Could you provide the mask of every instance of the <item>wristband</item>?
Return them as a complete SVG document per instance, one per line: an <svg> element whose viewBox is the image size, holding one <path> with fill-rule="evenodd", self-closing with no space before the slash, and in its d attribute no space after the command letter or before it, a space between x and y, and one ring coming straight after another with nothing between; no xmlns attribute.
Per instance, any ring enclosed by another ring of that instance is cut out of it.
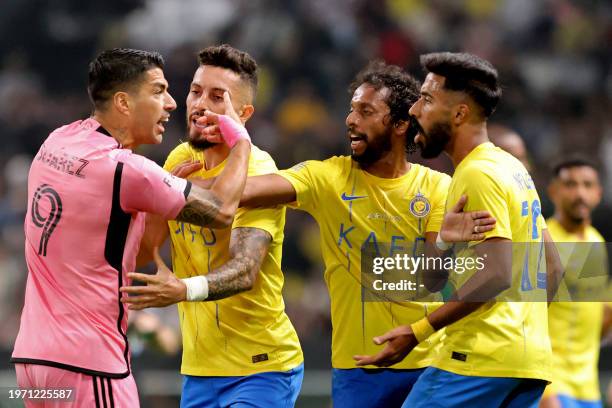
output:
<svg viewBox="0 0 612 408"><path fill-rule="evenodd" d="M201 301L205 300L208 296L208 290L209 290L207 277L203 276L198 276L194 277L180 279L185 283L186 287L186 301Z"/></svg>
<svg viewBox="0 0 612 408"><path fill-rule="evenodd" d="M430 323L426 316L418 321L410 325L414 335L419 343L426 339L436 331Z"/></svg>
<svg viewBox="0 0 612 408"><path fill-rule="evenodd" d="M446 251L452 247L452 244L450 244L442 240L441 233L438 233L437 235L436 242L436 247L442 251Z"/></svg>
<svg viewBox="0 0 612 408"><path fill-rule="evenodd" d="M223 138L227 145L231 148L240 140L246 140L251 141L250 137L245 127L237 123L228 116L226 115L219 115L218 119L219 123L219 127Z"/></svg>

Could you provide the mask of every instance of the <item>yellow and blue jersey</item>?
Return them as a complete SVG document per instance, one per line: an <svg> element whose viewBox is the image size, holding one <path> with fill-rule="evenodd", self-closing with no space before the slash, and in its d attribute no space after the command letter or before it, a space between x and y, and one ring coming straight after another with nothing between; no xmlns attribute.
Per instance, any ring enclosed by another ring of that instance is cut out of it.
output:
<svg viewBox="0 0 612 408"><path fill-rule="evenodd" d="M575 302L552 302L549 307L548 316L549 331L553 354L553 380L546 390L544 395L564 395L578 400L597 401L601 398L599 388L597 363L598 364L604 303L598 302L573 301ZM582 255L589 250L583 243L601 243L606 242L596 229L591 226L587 227L583 237L566 231L556 219L552 218L546 221L550 232L554 241L558 243L559 253L563 264L566 268L566 275L576 276L572 268L581 268L584 260ZM598 264L604 265L606 259L599 259ZM599 283L606 284L607 277L602 276L604 281Z"/></svg>
<svg viewBox="0 0 612 408"><path fill-rule="evenodd" d="M307 161L278 173L293 185L297 194L295 207L311 214L318 223L320 230L320 242L325 268L324 278L330 294L333 331L332 336L332 366L339 369L356 368L353 355L376 354L382 348L373 344L372 339L400 325L410 324L432 312L441 303L363 301L364 284L361 280L361 252L364 247L380 249L382 256L392 256L397 253L410 253L424 243L426 232L439 231L442 221L450 177L417 164L412 164L408 172L399 178L379 178L363 170L347 155L320 161ZM420 345L403 360L391 368L419 368L428 366L436 354L435 348L441 332Z"/></svg>
<svg viewBox="0 0 612 408"><path fill-rule="evenodd" d="M536 302L488 302L469 315L446 327L439 356L432 366L464 376L532 378L547 380L551 378L550 368L551 352L548 334L545 268L542 233L545 223L541 213L540 201L532 180L525 168L517 159L490 143L483 143L470 152L456 168L448 194L447 210L465 194L468 198L464 211L488 210L497 220L494 230L485 233L486 238L503 238L512 242L512 287L505 292L503 296L511 299L528 299L541 300ZM456 257L475 257L474 246L479 242L470 242L468 246L458 253ZM451 273L450 281L458 288L463 284L469 274Z"/></svg>
<svg viewBox="0 0 612 408"><path fill-rule="evenodd" d="M273 238L252 289L220 300L200 302L183 302L178 305L179 317L183 340L182 374L197 376L242 376L271 371L288 371L303 363L303 356L297 335L286 313L282 292L284 278L281 269L282 245L284 236L285 208L279 205L271 208L238 209L231 228L213 229L176 221L169 221L174 273L180 278L207 274L229 261L229 248L231 229L243 227L257 228L268 232ZM276 165L268 153L252 146L248 172L249 176L265 174L277 171ZM188 143L183 143L171 152L164 166L169 170L185 160L199 160L205 163L205 151L194 150ZM211 169L202 169L192 175L198 178L211 178L217 176L225 165L225 161Z"/></svg>

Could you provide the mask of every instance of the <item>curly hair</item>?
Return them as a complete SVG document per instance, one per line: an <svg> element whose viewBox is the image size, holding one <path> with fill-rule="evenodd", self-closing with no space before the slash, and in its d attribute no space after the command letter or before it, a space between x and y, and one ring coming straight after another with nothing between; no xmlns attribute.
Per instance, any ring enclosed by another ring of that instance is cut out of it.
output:
<svg viewBox="0 0 612 408"><path fill-rule="evenodd" d="M357 88L363 84L367 84L378 90L386 87L390 91L387 96L385 102L389 107L390 111L391 123L395 124L401 121L405 121L409 122L409 126L406 136L406 152L413 153L416 149L413 139L417 132L417 127L409 114L409 110L414 103L418 100L420 91L420 83L410 74L398 66L387 64L379 59L371 62L362 70L358 73L349 88L349 92L353 94Z"/></svg>

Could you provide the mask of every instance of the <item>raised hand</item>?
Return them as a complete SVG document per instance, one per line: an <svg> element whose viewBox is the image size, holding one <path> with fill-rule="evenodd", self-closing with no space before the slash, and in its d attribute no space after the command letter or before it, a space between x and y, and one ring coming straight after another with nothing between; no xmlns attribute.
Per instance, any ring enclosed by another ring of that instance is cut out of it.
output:
<svg viewBox="0 0 612 408"><path fill-rule="evenodd" d="M494 229L496 223L496 219L492 217L488 211L480 211L464 212L463 210L468 199L466 195L462 195L459 200L452 209L445 214L440 233L442 240L446 242L458 242L479 241L485 238L485 233Z"/></svg>
<svg viewBox="0 0 612 408"><path fill-rule="evenodd" d="M204 126L200 132L204 135L209 142L218 143L224 141L231 148L240 140L248 140L250 143L250 138L239 117L233 107L229 93L226 90L223 95L224 101L224 114L220 115L209 110L205 111L202 117L198 118L196 122L199 126Z"/></svg>
<svg viewBox="0 0 612 408"><path fill-rule="evenodd" d="M203 167L203 163L199 161L186 160L178 164L172 169L171 174L177 177L184 178L188 178L192 174L197 171L201 170Z"/></svg>
<svg viewBox="0 0 612 408"><path fill-rule="evenodd" d="M127 273L129 278L143 282L147 284L146 286L128 286L119 288L121 292L131 296L125 296L120 300L124 303L129 305L129 309L136 310L140 310L151 307L164 307L186 300L186 285L174 275L172 271L167 267L159 254L159 248L155 247L153 251L153 256L158 269L156 275L151 275L139 273Z"/></svg>

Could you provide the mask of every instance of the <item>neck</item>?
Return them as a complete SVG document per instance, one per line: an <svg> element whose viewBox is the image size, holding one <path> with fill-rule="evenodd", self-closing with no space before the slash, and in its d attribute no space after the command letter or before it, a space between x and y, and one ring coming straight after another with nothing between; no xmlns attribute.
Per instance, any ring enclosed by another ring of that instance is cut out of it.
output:
<svg viewBox="0 0 612 408"><path fill-rule="evenodd" d="M223 162L229 155L230 151L229 147L224 143L219 143L212 147L207 148L204 153L205 159L205 164L204 162L205 169L209 170L217 166Z"/></svg>
<svg viewBox="0 0 612 408"><path fill-rule="evenodd" d="M124 148L132 150L138 147L138 145L128 130L128 127L122 124L120 118L114 117L113 113L103 113L96 111L91 117L98 122L103 128L107 130L116 141Z"/></svg>
<svg viewBox="0 0 612 408"><path fill-rule="evenodd" d="M591 218L585 219L581 221L577 221L568 216L564 213L560 211L555 211L554 217L565 230L570 233L579 235L580 236L584 236L587 227L591 225Z"/></svg>
<svg viewBox="0 0 612 408"><path fill-rule="evenodd" d="M486 126L486 122L481 122L476 124L465 124L460 128L456 130L456 136L451 141L447 147L446 152L451 159L455 168L456 168L463 159L474 149L481 144L489 141Z"/></svg>
<svg viewBox="0 0 612 408"><path fill-rule="evenodd" d="M368 165L360 165L361 169L375 176L382 178L398 178L405 174L410 170L411 164L406 159L406 154L402 145L401 149L395 148L388 152L376 162Z"/></svg>

